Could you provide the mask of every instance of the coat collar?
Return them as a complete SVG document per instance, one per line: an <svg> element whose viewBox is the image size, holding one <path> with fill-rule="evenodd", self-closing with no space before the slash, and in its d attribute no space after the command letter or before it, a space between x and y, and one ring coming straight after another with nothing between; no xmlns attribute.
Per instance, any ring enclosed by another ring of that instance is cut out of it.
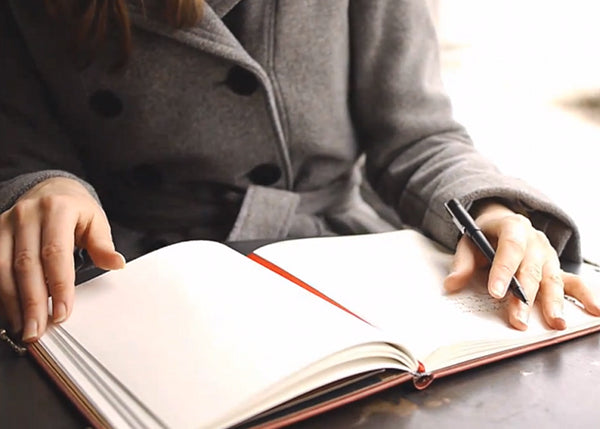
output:
<svg viewBox="0 0 600 429"><path fill-rule="evenodd" d="M223 22L221 18L242 0L206 0L201 21L195 27L183 29L174 29L164 22L160 14L158 0L145 0L141 2L137 0L129 0L130 12L132 24L149 32L157 33L163 36L169 37L201 50L230 60L254 70L258 65L236 39Z"/></svg>
<svg viewBox="0 0 600 429"><path fill-rule="evenodd" d="M239 3L243 0L204 0L205 4L205 8L207 6L213 10L217 15L220 19L224 16ZM128 2L132 8L139 8L140 6L148 9L149 10L157 10L161 7L165 0L128 0Z"/></svg>

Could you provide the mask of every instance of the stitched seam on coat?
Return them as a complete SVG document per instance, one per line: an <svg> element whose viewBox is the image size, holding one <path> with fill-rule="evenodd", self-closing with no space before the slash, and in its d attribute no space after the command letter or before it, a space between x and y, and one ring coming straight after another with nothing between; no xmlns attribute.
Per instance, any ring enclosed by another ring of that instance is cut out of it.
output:
<svg viewBox="0 0 600 429"><path fill-rule="evenodd" d="M280 115L284 140L289 146L290 130L289 116L286 104L285 105L283 94L281 90L281 86L275 68L275 32L277 9L276 3L266 7L266 15L265 19L268 30L265 37L265 44L267 47L268 69L270 72L275 98ZM292 182L292 177L289 178Z"/></svg>

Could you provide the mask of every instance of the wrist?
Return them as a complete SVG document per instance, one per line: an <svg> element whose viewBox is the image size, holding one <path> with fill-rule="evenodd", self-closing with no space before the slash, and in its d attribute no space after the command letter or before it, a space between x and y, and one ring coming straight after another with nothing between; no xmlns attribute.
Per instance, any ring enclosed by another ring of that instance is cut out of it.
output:
<svg viewBox="0 0 600 429"><path fill-rule="evenodd" d="M476 220L481 217L485 215L491 214L500 215L513 215L517 213L508 206L503 200L496 198L487 198L476 201L472 204L469 210L472 217Z"/></svg>

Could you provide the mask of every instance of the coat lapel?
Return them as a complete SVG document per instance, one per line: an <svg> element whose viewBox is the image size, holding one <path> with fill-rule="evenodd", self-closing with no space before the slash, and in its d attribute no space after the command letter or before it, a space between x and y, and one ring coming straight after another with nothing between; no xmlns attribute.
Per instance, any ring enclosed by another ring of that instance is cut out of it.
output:
<svg viewBox="0 0 600 429"><path fill-rule="evenodd" d="M208 5L212 8L217 15L221 18L224 16L239 3L243 0L205 0Z"/></svg>
<svg viewBox="0 0 600 429"><path fill-rule="evenodd" d="M157 12L156 0L141 2L132 0L129 5L132 23L139 28L171 38L211 54L228 59L254 70L261 67L251 57L227 28L221 18L242 0L208 0L204 6L203 17L197 25L191 28L181 29L174 29L164 22ZM139 5L145 3L145 8Z"/></svg>
<svg viewBox="0 0 600 429"><path fill-rule="evenodd" d="M130 0L131 17L133 24L141 28L173 39L202 51L231 61L253 72L265 88L269 111L278 138L277 143L286 171L286 186L291 189L293 172L289 155L279 114L272 83L266 71L243 47L223 22L221 18L242 0L208 0L205 5L203 18L196 26L186 29L173 29L155 14L144 12L137 2ZM144 0L148 4L157 0Z"/></svg>
<svg viewBox="0 0 600 429"><path fill-rule="evenodd" d="M134 25L147 31L153 32L173 39L202 51L233 62L253 72L265 88L269 111L278 138L277 143L286 171L286 186L291 189L293 174L288 150L285 141L284 133L278 111L272 83L266 71L243 47L223 22L221 18L242 0L208 0L205 5L203 18L196 26L186 29L173 29L155 14L145 13L136 1L130 1L131 18ZM156 0L145 0L147 4Z"/></svg>

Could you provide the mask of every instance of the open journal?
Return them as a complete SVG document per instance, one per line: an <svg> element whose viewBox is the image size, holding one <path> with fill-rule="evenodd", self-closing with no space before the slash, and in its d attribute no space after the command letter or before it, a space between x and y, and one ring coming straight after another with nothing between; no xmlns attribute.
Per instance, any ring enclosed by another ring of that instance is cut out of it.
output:
<svg viewBox="0 0 600 429"><path fill-rule="evenodd" d="M587 314L573 300L565 301L566 331L549 330L535 308L527 332L514 331L506 322L504 302L489 298L483 280L456 294L445 294L442 286L452 255L415 231L407 230L381 234L292 240L266 245L247 257L222 244L208 241L192 241L171 245L128 263L125 269L104 274L77 287L74 310L67 322L53 326L29 351L95 426L123 428L221 428L243 426L278 427L351 401L396 384L412 380L417 387L423 388L434 378L599 330L600 320Z"/></svg>

